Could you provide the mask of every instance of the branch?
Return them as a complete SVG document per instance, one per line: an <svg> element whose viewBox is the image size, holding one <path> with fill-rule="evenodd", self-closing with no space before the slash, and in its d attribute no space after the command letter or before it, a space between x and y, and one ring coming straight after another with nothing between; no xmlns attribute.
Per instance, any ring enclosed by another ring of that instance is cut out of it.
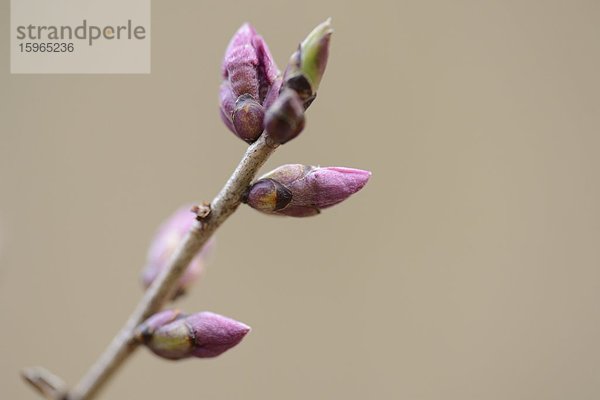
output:
<svg viewBox="0 0 600 400"><path fill-rule="evenodd" d="M58 392L45 395L50 399L87 400L92 399L115 372L137 348L139 344L135 336L135 328L153 314L160 310L175 291L180 278L193 258L218 228L237 208L245 191L260 168L277 147L264 133L256 142L250 145L234 172L210 205L209 209L204 208L199 220L189 232L171 259L168 266L161 273L148 289L124 326L105 351L70 393ZM33 385L45 394L39 385Z"/></svg>
<svg viewBox="0 0 600 400"><path fill-rule="evenodd" d="M64 399L67 391L65 383L58 377L41 367L30 367L32 368L27 368L22 371L22 376L25 381L30 384L46 398L51 400Z"/></svg>

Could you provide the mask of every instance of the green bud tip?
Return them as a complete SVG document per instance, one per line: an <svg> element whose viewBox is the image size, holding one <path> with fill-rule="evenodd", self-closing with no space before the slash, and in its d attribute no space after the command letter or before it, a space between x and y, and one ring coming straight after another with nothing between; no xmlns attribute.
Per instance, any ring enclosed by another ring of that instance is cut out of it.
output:
<svg viewBox="0 0 600 400"><path fill-rule="evenodd" d="M326 67L329 49L329 42L333 31L331 17L316 27L305 39L301 44L303 71L312 85L315 93L317 90Z"/></svg>

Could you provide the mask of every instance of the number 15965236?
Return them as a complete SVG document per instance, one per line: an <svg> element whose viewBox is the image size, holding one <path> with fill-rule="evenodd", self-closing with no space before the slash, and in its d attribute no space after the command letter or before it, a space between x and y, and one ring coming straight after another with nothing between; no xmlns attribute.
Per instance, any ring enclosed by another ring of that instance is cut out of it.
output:
<svg viewBox="0 0 600 400"><path fill-rule="evenodd" d="M32 53L40 52L57 53L74 52L74 43L35 43L37 42L32 43L26 42L28 43L19 43L18 45L21 52Z"/></svg>

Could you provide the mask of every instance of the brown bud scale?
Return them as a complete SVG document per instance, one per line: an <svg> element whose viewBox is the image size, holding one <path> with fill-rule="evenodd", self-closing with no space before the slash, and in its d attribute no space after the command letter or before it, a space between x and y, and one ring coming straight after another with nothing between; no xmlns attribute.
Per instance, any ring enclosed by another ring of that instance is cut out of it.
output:
<svg viewBox="0 0 600 400"><path fill-rule="evenodd" d="M316 97L316 92L314 92L309 81L303 74L288 77L285 83L285 86L295 91L303 102L305 111L312 103Z"/></svg>

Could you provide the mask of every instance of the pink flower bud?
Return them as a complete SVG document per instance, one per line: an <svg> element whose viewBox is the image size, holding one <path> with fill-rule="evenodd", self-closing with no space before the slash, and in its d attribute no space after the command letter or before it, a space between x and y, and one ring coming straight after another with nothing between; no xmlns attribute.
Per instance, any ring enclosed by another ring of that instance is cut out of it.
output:
<svg viewBox="0 0 600 400"><path fill-rule="evenodd" d="M276 99L281 83L277 67L264 40L254 29L250 24L246 23L236 32L230 42L226 51L222 66L222 76L224 81L220 89L220 103L221 115L227 127L239 137L250 143L254 141L261 135L263 126L262 121L264 110ZM260 124L256 122L260 118ZM240 105L241 101L245 103Z"/></svg>
<svg viewBox="0 0 600 400"><path fill-rule="evenodd" d="M316 167L297 164L289 164L280 167L263 176L249 188L244 197L244 202L263 213L299 217L304 217L318 214L320 210L332 206L341 202L364 187L371 175L371 172L357 169L338 167Z"/></svg>
<svg viewBox="0 0 600 400"><path fill-rule="evenodd" d="M182 314L176 310L166 310L151 317L137 328L136 333L137 338L141 341L153 352L160 357L172 360L177 360L191 357L206 358L216 357L239 343L251 329L241 322L210 312L203 312L191 315Z"/></svg>
<svg viewBox="0 0 600 400"><path fill-rule="evenodd" d="M300 99L295 91L285 88L279 97L268 110L265 119L265 131L276 143L283 144L291 140L300 134L304 127L305 123L303 102Z"/></svg>
<svg viewBox="0 0 600 400"><path fill-rule="evenodd" d="M188 205L182 207L169 217L159 228L152 242L148 252L146 265L142 272L142 283L144 288L148 288L164 268L165 268L171 257L187 233L193 227L196 217L190 210L192 205ZM205 265L206 259L214 247L215 243L214 237L205 244L203 249L192 260L180 280L176 297L184 293L189 286L203 273Z"/></svg>

